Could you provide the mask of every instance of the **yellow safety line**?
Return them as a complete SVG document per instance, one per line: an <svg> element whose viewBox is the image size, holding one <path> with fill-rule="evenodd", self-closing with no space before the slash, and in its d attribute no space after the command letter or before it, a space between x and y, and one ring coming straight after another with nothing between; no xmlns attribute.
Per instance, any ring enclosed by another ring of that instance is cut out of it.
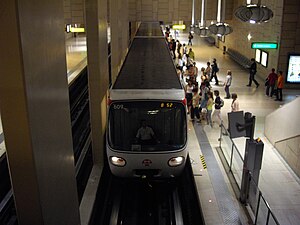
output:
<svg viewBox="0 0 300 225"><path fill-rule="evenodd" d="M203 167L203 169L206 169L207 168L204 156L202 155L200 155L200 159L202 163Z"/></svg>

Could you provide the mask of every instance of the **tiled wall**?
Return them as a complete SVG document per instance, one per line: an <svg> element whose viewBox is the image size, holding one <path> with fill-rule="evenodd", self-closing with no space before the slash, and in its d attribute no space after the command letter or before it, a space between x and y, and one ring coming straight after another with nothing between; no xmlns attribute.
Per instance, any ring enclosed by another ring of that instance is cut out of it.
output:
<svg viewBox="0 0 300 225"><path fill-rule="evenodd" d="M192 0L187 0L183 1L177 0L129 0L129 20L134 21L163 21L166 23L172 23L173 21L177 21L181 20L191 22L192 10ZM200 0L195 0L195 5L197 8L195 12L196 21L200 19Z"/></svg>
<svg viewBox="0 0 300 225"><path fill-rule="evenodd" d="M84 24L84 16L85 12L84 7L84 0L65 0L63 1L64 7L65 24Z"/></svg>

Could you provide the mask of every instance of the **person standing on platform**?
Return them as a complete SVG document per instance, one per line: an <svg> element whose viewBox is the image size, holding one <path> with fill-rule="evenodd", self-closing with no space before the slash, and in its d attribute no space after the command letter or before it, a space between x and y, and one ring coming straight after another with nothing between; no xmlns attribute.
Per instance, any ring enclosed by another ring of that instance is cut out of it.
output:
<svg viewBox="0 0 300 225"><path fill-rule="evenodd" d="M211 79L211 69L210 62L207 62L207 68L205 69L206 75L207 75L209 80Z"/></svg>
<svg viewBox="0 0 300 225"><path fill-rule="evenodd" d="M181 49L182 45L179 40L175 41L177 42L177 53L178 55L181 54Z"/></svg>
<svg viewBox="0 0 300 225"><path fill-rule="evenodd" d="M266 95L267 96L268 96L272 97L274 93L274 90L277 79L277 73L276 75L275 70L276 69L272 68L271 73L268 75L267 80ZM271 91L270 93L270 89L271 87Z"/></svg>
<svg viewBox="0 0 300 225"><path fill-rule="evenodd" d="M188 45L191 45L192 47L192 42L193 36L191 32L189 32L188 39Z"/></svg>
<svg viewBox="0 0 300 225"><path fill-rule="evenodd" d="M191 58L194 62L195 58L195 54L192 49L191 47L189 50L188 56L189 54L189 58Z"/></svg>
<svg viewBox="0 0 300 225"><path fill-rule="evenodd" d="M191 119L193 122L195 115L198 120L197 122L201 123L200 116L199 107L200 99L200 95L198 93L198 88L194 88L192 91L193 93L191 109Z"/></svg>
<svg viewBox="0 0 300 225"><path fill-rule="evenodd" d="M225 89L226 94L225 99L230 99L230 94L229 87L231 86L232 78L232 74L231 70L228 70L227 73L227 75L224 83Z"/></svg>
<svg viewBox="0 0 300 225"><path fill-rule="evenodd" d="M215 102L215 109L212 115L212 121L214 122L216 117L218 120L218 125L221 125L222 121L221 114L221 107L225 106L224 105L224 101L220 98L219 94L219 90L214 90L214 95L216 96L215 100L214 104Z"/></svg>
<svg viewBox="0 0 300 225"><path fill-rule="evenodd" d="M173 38L171 42L172 43L171 48L173 55L173 59L176 59L176 52L175 54L176 48L176 42Z"/></svg>
<svg viewBox="0 0 300 225"><path fill-rule="evenodd" d="M232 100L231 108L232 110L230 111L235 112L239 111L239 102L237 98L237 94L235 93L233 93L232 96L233 102Z"/></svg>
<svg viewBox="0 0 300 225"><path fill-rule="evenodd" d="M251 58L251 61L252 63L250 67L249 82L250 83L246 86L250 87L252 83L252 81L256 84L256 88L260 87L259 86L259 84L255 79L255 75L257 71L257 65L254 58Z"/></svg>
<svg viewBox="0 0 300 225"><path fill-rule="evenodd" d="M282 97L283 81L283 72L281 71L280 70L278 75L277 82L277 93L275 101L282 101L283 98Z"/></svg>
<svg viewBox="0 0 300 225"><path fill-rule="evenodd" d="M207 105L206 110L207 108L206 120L207 118L207 124L211 126L212 127L213 127L212 122L212 112L214 101L213 97L213 93L209 91L208 94L208 98Z"/></svg>

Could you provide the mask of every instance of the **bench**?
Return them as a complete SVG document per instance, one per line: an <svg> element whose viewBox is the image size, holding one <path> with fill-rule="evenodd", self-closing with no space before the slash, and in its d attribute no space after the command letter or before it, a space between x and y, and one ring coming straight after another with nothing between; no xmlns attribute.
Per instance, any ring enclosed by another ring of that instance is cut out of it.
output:
<svg viewBox="0 0 300 225"><path fill-rule="evenodd" d="M252 63L250 59L239 53L238 51L228 48L226 52L231 58L239 64L246 69L249 69Z"/></svg>
<svg viewBox="0 0 300 225"><path fill-rule="evenodd" d="M215 38L211 36L207 36L209 37L205 37L205 39L209 44L214 45L215 43Z"/></svg>

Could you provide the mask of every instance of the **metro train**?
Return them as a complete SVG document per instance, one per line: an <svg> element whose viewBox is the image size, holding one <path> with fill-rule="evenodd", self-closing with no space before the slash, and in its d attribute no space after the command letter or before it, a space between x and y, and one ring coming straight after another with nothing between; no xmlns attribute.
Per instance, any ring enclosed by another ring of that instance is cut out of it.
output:
<svg viewBox="0 0 300 225"><path fill-rule="evenodd" d="M159 23L142 23L139 28L133 40L126 58L114 85L111 87L108 102L108 117L106 151L110 169L115 176L122 177L139 177L172 178L180 175L185 165L188 153L186 148L187 144L187 122L185 92L181 81L178 75L167 44L166 40L163 35L162 29Z"/></svg>

